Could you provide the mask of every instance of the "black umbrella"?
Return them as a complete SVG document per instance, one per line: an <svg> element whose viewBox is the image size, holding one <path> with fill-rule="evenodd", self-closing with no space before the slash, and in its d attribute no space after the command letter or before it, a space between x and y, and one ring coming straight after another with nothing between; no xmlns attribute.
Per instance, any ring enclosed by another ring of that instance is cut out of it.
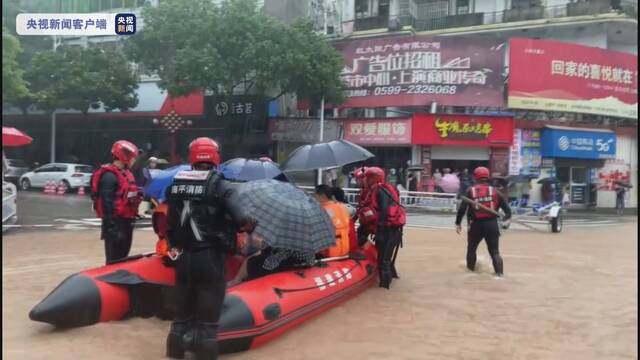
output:
<svg viewBox="0 0 640 360"><path fill-rule="evenodd" d="M245 181L250 181L264 179L274 179L282 181L288 181L288 180L276 162L268 160L264 160L240 158L236 158L227 161L220 165L219 169L227 179Z"/></svg>
<svg viewBox="0 0 640 360"><path fill-rule="evenodd" d="M560 183L560 180L554 177L547 177L549 178L544 178L537 181L538 184L551 183Z"/></svg>
<svg viewBox="0 0 640 360"><path fill-rule="evenodd" d="M286 161L282 164L281 169L286 172L314 170L325 168L334 168L357 162L361 162L376 156L362 147L345 140L335 140L325 143L321 143L301 146L292 152Z"/></svg>
<svg viewBox="0 0 640 360"><path fill-rule="evenodd" d="M614 183L623 187L629 188L633 188L631 187L633 186L623 181L616 180L615 182L614 180Z"/></svg>
<svg viewBox="0 0 640 360"><path fill-rule="evenodd" d="M301 252L314 254L319 251L335 245L335 228L330 217L322 207L302 190L291 184L269 179L271 180L258 180L237 184L226 184L227 188L232 189L225 198L234 218L256 221L256 226L252 233L260 237L273 248L287 249Z"/></svg>

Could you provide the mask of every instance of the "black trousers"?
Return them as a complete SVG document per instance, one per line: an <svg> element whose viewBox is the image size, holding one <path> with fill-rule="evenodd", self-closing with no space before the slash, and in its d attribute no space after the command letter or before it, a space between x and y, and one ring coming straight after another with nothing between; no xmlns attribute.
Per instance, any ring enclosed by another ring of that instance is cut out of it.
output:
<svg viewBox="0 0 640 360"><path fill-rule="evenodd" d="M217 323L220 317L225 296L226 284L224 277L224 254L217 250L209 248L195 252L186 251L178 258L176 266L176 320L185 320L190 319L195 322L206 323Z"/></svg>
<svg viewBox="0 0 640 360"><path fill-rule="evenodd" d="M389 288L393 278L397 276L397 272L395 269L395 256L397 253L397 248L400 246L402 238L402 233L401 228L386 228L379 228L375 237L375 245L378 252L378 268L380 279L380 287Z"/></svg>
<svg viewBox="0 0 640 360"><path fill-rule="evenodd" d="M358 242L358 246L362 247L367 242L369 233L368 232L367 226L361 225L359 225L356 231L357 235Z"/></svg>
<svg viewBox="0 0 640 360"><path fill-rule="evenodd" d="M487 245L488 250L491 257L494 269L496 274L503 275L503 262L499 252L499 238L500 234L497 219L485 219L483 220L475 220L471 222L468 232L467 257L466 255L467 267L469 270L474 271L477 259L476 258L476 252L480 242L484 239Z"/></svg>
<svg viewBox="0 0 640 360"><path fill-rule="evenodd" d="M135 220L131 219L115 219L109 222L102 220L102 233L101 237L104 241L105 250L106 264L110 264L111 262L128 256L132 245L132 238Z"/></svg>

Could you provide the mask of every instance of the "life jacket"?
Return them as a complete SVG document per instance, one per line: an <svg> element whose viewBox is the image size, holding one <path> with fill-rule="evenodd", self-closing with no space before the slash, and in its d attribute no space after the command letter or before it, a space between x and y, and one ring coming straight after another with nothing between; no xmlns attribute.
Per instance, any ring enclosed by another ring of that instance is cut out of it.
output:
<svg viewBox="0 0 640 360"><path fill-rule="evenodd" d="M163 256L168 255L169 247L167 239L168 211L168 207L166 203L159 203L154 210L152 217L152 224L154 232L158 235L158 240L156 243L156 254Z"/></svg>
<svg viewBox="0 0 640 360"><path fill-rule="evenodd" d="M95 213L100 218L104 218L103 207L103 200L99 195L99 185L102 175L106 172L111 172L115 174L118 181L118 185L113 202L113 212L112 217L117 218L132 219L136 217L138 212L138 207L143 198L139 194L139 189L135 181L133 174L128 170L122 170L112 164L102 165L99 169L95 171L91 178L91 196Z"/></svg>
<svg viewBox="0 0 640 360"><path fill-rule="evenodd" d="M326 257L336 257L348 255L350 248L350 240L349 235L350 229L350 219L348 209L340 203L333 201L329 201L322 206L329 214L336 230L336 245L322 251L321 254Z"/></svg>
<svg viewBox="0 0 640 360"><path fill-rule="evenodd" d="M379 212L378 193L382 192L391 197L391 202L388 207L387 212L387 218L384 225L386 227L403 227L406 223L406 212L399 202L399 195L397 189L392 185L388 183L378 183L371 190L371 208L375 213L376 223L377 221Z"/></svg>
<svg viewBox="0 0 640 360"><path fill-rule="evenodd" d="M487 184L478 184L470 187L470 191L471 199L492 210L496 211L498 210L499 200L498 191L494 187ZM479 208L474 208L474 215L475 219L490 219L497 217L493 214L489 213Z"/></svg>

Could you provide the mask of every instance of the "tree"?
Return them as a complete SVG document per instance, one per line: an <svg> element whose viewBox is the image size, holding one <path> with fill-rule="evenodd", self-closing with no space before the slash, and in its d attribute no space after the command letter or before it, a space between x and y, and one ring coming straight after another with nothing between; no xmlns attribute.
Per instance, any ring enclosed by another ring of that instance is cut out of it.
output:
<svg viewBox="0 0 640 360"><path fill-rule="evenodd" d="M140 33L128 40L127 50L134 60L143 64L161 77L160 86L174 96L185 95L199 89L211 90L214 94L231 95L238 89L244 89L245 94L254 92L260 95L272 94L276 98L286 93L293 93L312 100L319 100L322 96L334 103L343 102L344 96L339 76L343 66L341 55L326 42L322 36L314 32L309 23L300 21L290 27L259 11L255 0L229 0L217 6L208 0L168 0L155 7L148 7L143 10L144 28Z"/></svg>
<svg viewBox="0 0 640 360"><path fill-rule="evenodd" d="M122 53L112 49L103 49L98 47L85 49L75 46L60 46L56 52L50 51L44 51L35 55L29 65L25 75L31 86L33 95L31 99L27 98L23 99L25 103L31 100L43 111L50 113L59 108L80 110L86 116L91 108L96 109L103 105L106 111L117 109L125 111L137 105L137 96L135 92L137 85L137 79Z"/></svg>
<svg viewBox="0 0 640 360"><path fill-rule="evenodd" d="M3 27L2 52L2 99L3 103L11 99L28 96L29 94L28 88L23 76L24 71L20 66L18 60L19 55L22 51L19 41L7 31L7 29Z"/></svg>

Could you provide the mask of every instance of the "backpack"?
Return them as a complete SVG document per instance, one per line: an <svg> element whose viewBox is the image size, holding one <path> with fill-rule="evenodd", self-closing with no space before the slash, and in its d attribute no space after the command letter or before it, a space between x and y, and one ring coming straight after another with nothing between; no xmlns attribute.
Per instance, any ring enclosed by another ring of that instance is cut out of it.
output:
<svg viewBox="0 0 640 360"><path fill-rule="evenodd" d="M391 185L387 183L382 183L380 189L392 200L393 204L388 207L387 212L387 219L385 225L391 227L403 227L406 223L406 211L404 207L399 202L399 197L398 193Z"/></svg>

